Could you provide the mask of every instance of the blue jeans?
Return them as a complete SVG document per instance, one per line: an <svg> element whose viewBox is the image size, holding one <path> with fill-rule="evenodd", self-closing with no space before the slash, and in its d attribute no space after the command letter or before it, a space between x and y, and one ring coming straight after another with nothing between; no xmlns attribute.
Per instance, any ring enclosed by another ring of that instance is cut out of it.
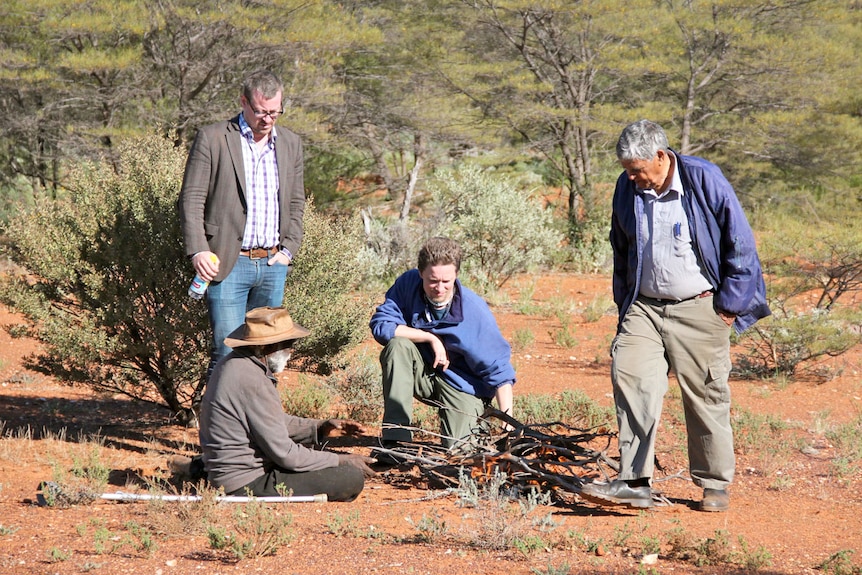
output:
<svg viewBox="0 0 862 575"><path fill-rule="evenodd" d="M259 307L281 307L283 303L285 282L290 266L278 264L267 266L267 258L253 259L241 255L232 270L223 281L210 283L207 293L207 303L213 334L213 340L210 364L207 373L207 379L218 361L232 350L224 344L224 339L232 332L243 324L246 312Z"/></svg>

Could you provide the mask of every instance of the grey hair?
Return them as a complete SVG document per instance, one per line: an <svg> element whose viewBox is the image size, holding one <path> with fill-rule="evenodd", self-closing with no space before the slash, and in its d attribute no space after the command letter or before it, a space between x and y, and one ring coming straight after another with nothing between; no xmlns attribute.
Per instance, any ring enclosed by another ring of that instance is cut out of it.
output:
<svg viewBox="0 0 862 575"><path fill-rule="evenodd" d="M242 87L242 94L247 101L251 102L255 93L258 92L262 95L264 99L270 99L276 97L279 93L283 93L283 84L277 76L268 70L259 70L249 75L243 82Z"/></svg>
<svg viewBox="0 0 862 575"><path fill-rule="evenodd" d="M645 119L629 124L622 132L616 146L616 154L619 161L651 160L659 150L667 150L669 146L666 135L662 127L655 123Z"/></svg>

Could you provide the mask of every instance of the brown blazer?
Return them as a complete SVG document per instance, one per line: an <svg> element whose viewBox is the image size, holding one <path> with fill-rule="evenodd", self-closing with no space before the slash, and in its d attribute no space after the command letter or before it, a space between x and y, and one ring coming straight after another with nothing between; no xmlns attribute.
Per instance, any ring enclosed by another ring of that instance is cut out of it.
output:
<svg viewBox="0 0 862 575"><path fill-rule="evenodd" d="M198 131L188 157L178 204L181 225L187 257L202 251L213 251L220 259L219 273L213 281L221 281L228 275L239 257L247 212L245 180L238 115L231 120L204 126ZM296 256L302 240L305 199L303 173L303 149L299 136L285 128L277 127L276 154L279 178L280 232L280 245Z"/></svg>

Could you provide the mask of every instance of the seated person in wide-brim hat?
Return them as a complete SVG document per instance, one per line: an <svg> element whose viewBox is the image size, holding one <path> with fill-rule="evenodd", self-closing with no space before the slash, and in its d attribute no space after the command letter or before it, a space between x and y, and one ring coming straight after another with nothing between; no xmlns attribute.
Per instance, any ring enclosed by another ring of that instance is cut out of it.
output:
<svg viewBox="0 0 862 575"><path fill-rule="evenodd" d="M344 454L312 449L306 445L318 445L320 440L336 430L349 435L361 434L364 430L358 422L337 419L323 420L298 417L284 412L273 373L285 368L294 340L309 335L309 330L293 322L286 309L268 307L255 309L247 313L244 324L223 340L233 351L217 364L208 382L201 406L200 423L200 440L203 453L202 460L210 483L231 495L278 496L290 491L294 496L326 494L329 500L351 501L363 490L365 477L375 474L368 466L374 459L358 454Z"/></svg>

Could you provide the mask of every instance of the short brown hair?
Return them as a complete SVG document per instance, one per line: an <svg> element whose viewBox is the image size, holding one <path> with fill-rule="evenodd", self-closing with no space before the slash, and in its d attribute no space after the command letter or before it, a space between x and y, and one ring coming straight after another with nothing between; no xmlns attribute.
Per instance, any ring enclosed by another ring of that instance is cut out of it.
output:
<svg viewBox="0 0 862 575"><path fill-rule="evenodd" d="M242 94L248 102L252 101L255 92L259 92L265 99L270 99L275 97L281 92L283 95L283 84L275 74L267 70L259 70L249 75L244 81L242 85Z"/></svg>
<svg viewBox="0 0 862 575"><path fill-rule="evenodd" d="M444 265L454 265L457 273L460 269L460 265L462 257L462 250L459 244L453 240L443 237L432 237L421 248L418 255L418 268L420 272L431 266Z"/></svg>

